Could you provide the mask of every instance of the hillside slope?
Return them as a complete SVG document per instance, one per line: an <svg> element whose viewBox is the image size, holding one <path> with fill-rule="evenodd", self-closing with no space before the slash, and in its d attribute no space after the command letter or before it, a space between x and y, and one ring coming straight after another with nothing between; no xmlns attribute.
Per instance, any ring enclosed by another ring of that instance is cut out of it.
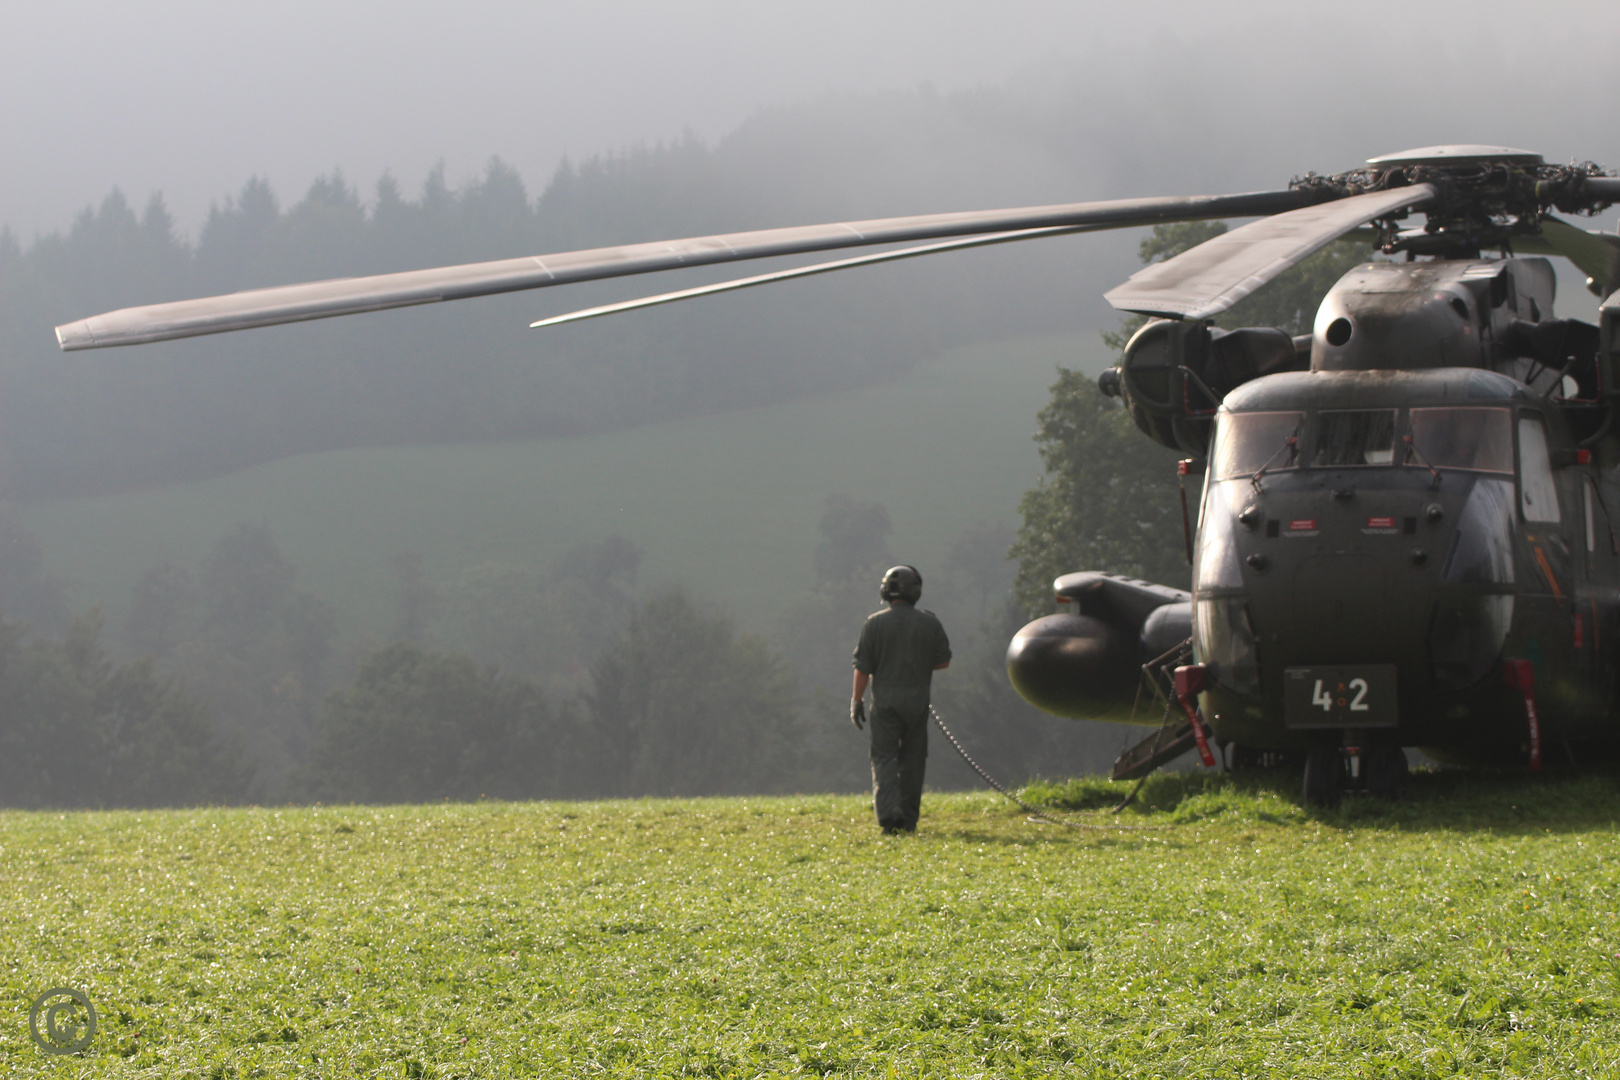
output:
<svg viewBox="0 0 1620 1080"><path fill-rule="evenodd" d="M102 602L116 627L140 572L165 560L200 562L214 542L241 521L264 522L299 573L299 582L337 608L340 636L349 641L382 637L397 615L391 556L415 551L428 577L442 579L486 560L544 566L572 547L617 533L644 548L643 583L681 583L704 601L730 609L747 628L767 629L779 598L809 591L819 512L828 494L885 503L894 522L893 551L925 568L937 567L962 530L982 520L1014 524L1019 497L1041 474L1031 435L1056 365L1098 369L1107 356L1095 335L1017 339L953 350L880 387L806 396L788 403L655 424L610 434L504 443L355 449L291 457L212 480L116 495L65 499L25 505L22 519L42 540L49 572L69 578L75 608Z"/></svg>

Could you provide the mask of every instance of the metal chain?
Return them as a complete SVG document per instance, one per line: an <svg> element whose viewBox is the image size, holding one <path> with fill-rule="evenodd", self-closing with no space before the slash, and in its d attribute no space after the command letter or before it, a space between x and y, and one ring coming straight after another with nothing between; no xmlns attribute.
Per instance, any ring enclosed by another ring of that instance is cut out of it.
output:
<svg viewBox="0 0 1620 1080"><path fill-rule="evenodd" d="M936 724L966 763L993 788L1027 812L1033 820L1071 828L1101 831L1132 831L1164 829L1171 827L1166 825L1138 825L1104 824L1071 821L1052 817L1019 797L1001 784L973 759L941 718L936 710L930 705L929 712Z"/></svg>

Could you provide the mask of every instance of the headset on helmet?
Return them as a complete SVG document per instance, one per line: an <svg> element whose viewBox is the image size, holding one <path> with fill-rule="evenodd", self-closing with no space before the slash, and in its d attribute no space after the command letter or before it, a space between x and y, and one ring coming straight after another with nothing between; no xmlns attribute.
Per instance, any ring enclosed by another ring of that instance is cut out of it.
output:
<svg viewBox="0 0 1620 1080"><path fill-rule="evenodd" d="M921 595L923 582L920 573L914 566L900 565L891 568L884 574L880 586L880 599L886 602L901 600L911 604L917 603Z"/></svg>

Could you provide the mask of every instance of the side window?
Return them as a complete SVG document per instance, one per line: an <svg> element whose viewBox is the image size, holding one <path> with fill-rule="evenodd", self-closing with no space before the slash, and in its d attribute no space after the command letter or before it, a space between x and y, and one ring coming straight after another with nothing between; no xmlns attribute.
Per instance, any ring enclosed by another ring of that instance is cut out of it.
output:
<svg viewBox="0 0 1620 1080"><path fill-rule="evenodd" d="M1455 468L1505 473L1513 472L1512 415L1509 409L1492 407L1420 407L1409 410L1413 443L1406 456L1407 465L1423 462L1438 468Z"/></svg>
<svg viewBox="0 0 1620 1080"><path fill-rule="evenodd" d="M1265 467L1267 473L1298 466L1298 439L1304 420L1304 413L1296 411L1280 412L1222 413L1217 427L1210 469L1210 479L1218 480L1251 475Z"/></svg>
<svg viewBox="0 0 1620 1080"><path fill-rule="evenodd" d="M1560 521L1559 505L1542 420L1526 416L1519 419L1520 498L1522 515L1526 521L1556 523Z"/></svg>

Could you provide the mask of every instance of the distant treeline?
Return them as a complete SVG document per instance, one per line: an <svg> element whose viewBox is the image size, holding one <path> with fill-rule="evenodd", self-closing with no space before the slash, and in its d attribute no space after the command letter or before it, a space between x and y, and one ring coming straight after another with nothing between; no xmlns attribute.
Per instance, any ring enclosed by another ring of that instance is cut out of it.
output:
<svg viewBox="0 0 1620 1080"><path fill-rule="evenodd" d="M116 191L66 230L27 243L0 229L0 498L39 499L198 479L290 454L350 446L564 435L779 401L805 392L879 384L950 343L1073 327L1075 260L1095 259L1098 240L1047 242L866 270L542 332L526 325L543 314L759 270L764 263L642 278L101 353L59 354L50 330L59 323L120 307L284 283L771 226L1073 197L1085 183L1054 141L1062 129L1046 117L1020 125L1011 103L903 94L892 98L830 101L764 114L713 147L690 139L559 168L536 198L512 169L493 160L477 181L452 188L437 171L412 195L387 175L364 193L338 174L321 178L290 206L258 178L215 207L193 241L179 235L160 195L137 207Z"/></svg>
<svg viewBox="0 0 1620 1080"><path fill-rule="evenodd" d="M121 665L108 657L97 611L69 623L61 582L48 575L39 545L12 513L0 510L0 613L31 626L0 622L0 806L103 806L287 800L364 801L755 793L859 789L865 782L864 740L846 727L849 651L883 569L900 560L887 543L893 527L885 506L834 495L823 503L808 595L782 595L775 628L765 637L740 633L731 619L673 588L646 593L636 580L642 552L619 536L574 550L548 566L484 563L435 582L408 551L393 558L398 606L393 643L342 654L334 645L333 614L323 600L297 588L297 574L263 524L244 523L219 539L202 565L157 564L140 577L126 621L113 632L121 653L146 658ZM1039 714L1013 694L1002 667L1006 641L1026 618L1051 610L1051 578L1070 569L1103 568L1186 587L1174 453L1148 444L1090 378L1060 370L1037 435L1047 475L1024 499L1019 533L990 521L967 528L928 579L924 603L946 607L956 658L937 685L936 702L977 759L1007 780L1101 771L1139 730L1069 723ZM1330 282L1362 254L1335 245L1248 300L1232 319L1299 329ZM1143 262L1169 256L1220 231L1220 226L1162 227L1140 246ZM940 740L929 772L936 786L975 782Z"/></svg>
<svg viewBox="0 0 1620 1080"><path fill-rule="evenodd" d="M639 550L618 537L580 548L546 569L485 563L444 581L428 581L410 556L396 558L398 641L344 652L334 646L332 610L305 590L265 526L246 522L219 539L201 565L162 562L141 576L127 617L104 635L97 610L67 624L59 583L44 574L36 545L11 514L0 514L0 592L16 622L0 622L0 807L101 807L292 801L369 802L857 791L867 783L866 740L847 726L850 651L884 568L898 561L886 542L892 525L882 505L833 496L823 506L811 593L784 600L769 636L742 633L730 617L675 588L638 589ZM1119 749L1119 732L1042 717L1013 694L1001 670L1005 642L1024 615L1002 601L1011 577L1003 556L1010 534L982 524L966 530L943 565L929 573L929 594L955 606L947 616L957 657L935 698L977 758L1007 779L1103 769ZM942 740L933 748L932 783L949 787L975 783ZM140 661L111 660L103 637Z"/></svg>
<svg viewBox="0 0 1620 1080"><path fill-rule="evenodd" d="M160 563L142 575L117 641L135 663L109 660L96 611L69 623L61 583L47 574L39 545L12 513L0 509L0 614L30 624L0 623L0 806L100 806L281 800L386 801L850 790L864 785L864 741L846 727L849 650L883 569L900 560L887 544L893 526L884 506L834 495L823 504L809 595L783 596L776 626L767 638L740 633L731 619L673 588L642 595L639 548L619 536L577 549L548 566L485 563L433 582L409 552L393 557L398 603L394 643L343 656L334 645L332 610L302 589L266 526L246 522L219 539L203 566ZM1037 435L1047 475L1024 499L1019 534L990 521L966 529L929 582L924 603L947 603L956 657L935 698L981 763L1010 780L1101 770L1137 731L1055 721L1018 700L1004 677L1004 645L1024 619L1051 610L1050 580L1065 571L1100 567L1186 587L1174 453L1147 443L1089 377L1060 370ZM1302 329L1328 285L1363 255L1351 245L1335 245L1315 255L1231 312L1233 321ZM1167 257L1222 231L1214 224L1160 227L1140 245L1142 262ZM938 744L930 774L937 785L973 782ZM1110 338L1121 347L1132 322Z"/></svg>

